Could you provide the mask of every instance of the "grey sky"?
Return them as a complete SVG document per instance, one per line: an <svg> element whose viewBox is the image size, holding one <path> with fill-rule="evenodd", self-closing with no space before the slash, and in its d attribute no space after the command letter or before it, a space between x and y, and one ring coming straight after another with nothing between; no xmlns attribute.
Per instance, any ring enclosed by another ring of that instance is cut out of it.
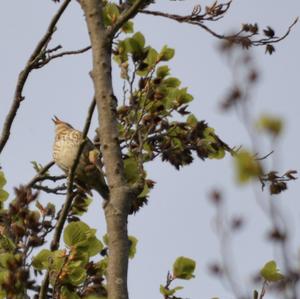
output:
<svg viewBox="0 0 300 299"><path fill-rule="evenodd" d="M207 275L207 263L219 259L219 245L212 229L214 210L207 200L207 195L214 186L223 190L228 201L228 214L246 215L246 228L233 239L234 251L242 288L247 289L248 275L257 270L267 261L274 258L274 249L265 242L266 231L271 225L255 202L252 187L236 187L231 157L219 161L198 161L179 172L168 165L157 161L148 167L149 176L158 183L151 196L149 205L129 220L129 232L139 239L137 256L130 264L129 290L132 298L160 298L159 285L164 283L166 274L176 257L182 255L190 257L197 261L196 279L176 284L187 286L181 294L189 298L210 298L216 296L225 299L233 298L219 282ZM88 106L93 94L92 85L88 73L91 68L90 53L55 61L44 68L33 72L29 79L24 92L26 99L22 104L12 130L12 136L1 159L1 164L7 176L9 189L30 179L34 173L29 162L33 160L46 164L50 159L54 132L51 118L54 114L71 123L78 129L82 128ZM136 19L136 29L143 32L148 43L159 49L165 44L176 49L176 55L171 64L172 75L179 77L195 98L191 108L199 119L205 119L223 139L232 145L249 144L247 133L234 113L222 114L217 106L232 81L231 75L224 59L217 50L217 40L198 28L158 18L141 16ZM299 169L299 110L300 28L298 24L287 39L278 45L276 55L266 56L262 48L252 51L261 72L261 80L255 91L253 110L257 116L262 112L269 112L284 117L286 127L282 141L276 154L280 162L280 170ZM10 0L2 3L0 14L1 53L0 58L0 124L2 124L11 102L18 72L22 69L33 48L44 33L51 17L59 6L50 1L30 0ZM271 0L236 0L226 18L212 26L221 33L239 27L241 23L257 22L262 26L271 25L278 33L283 33L296 16L300 15L300 2L296 0L275 1ZM66 49L78 49L89 44L83 14L75 0L64 15L52 40L52 47L61 44ZM293 228L293 236L299 235L300 204L297 196L300 192L299 181L289 184L289 190L277 201L289 215L289 223ZM99 231L99 237L105 233L105 226L99 200L95 195L95 200L85 220ZM173 2L160 0L153 8L174 12L189 13L198 1ZM59 204L61 200L44 195L40 199L45 202L51 200ZM116 94L120 93L121 83L116 76L115 84ZM264 154L269 151L268 143L264 141ZM296 242L295 253L300 249ZM210 3L206 0L202 5Z"/></svg>

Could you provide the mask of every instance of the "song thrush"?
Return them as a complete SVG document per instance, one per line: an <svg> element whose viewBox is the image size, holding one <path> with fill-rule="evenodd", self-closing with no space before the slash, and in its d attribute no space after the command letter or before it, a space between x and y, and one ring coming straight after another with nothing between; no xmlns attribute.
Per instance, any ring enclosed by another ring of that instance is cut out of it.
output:
<svg viewBox="0 0 300 299"><path fill-rule="evenodd" d="M85 144L76 169L75 180L78 185L86 191L95 190L105 199L108 199L108 188L101 168L101 164L99 156L100 152L91 141L88 139ZM55 139L53 147L53 157L56 164L67 174L70 170L76 157L80 145L82 141L82 133L74 128L69 124L61 120L55 116L52 120L55 124L56 127L55 132Z"/></svg>

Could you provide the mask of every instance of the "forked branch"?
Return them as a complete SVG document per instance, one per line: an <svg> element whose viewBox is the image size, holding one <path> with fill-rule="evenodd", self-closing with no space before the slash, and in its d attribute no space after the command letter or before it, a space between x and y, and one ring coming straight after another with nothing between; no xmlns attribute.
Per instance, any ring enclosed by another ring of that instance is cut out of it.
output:
<svg viewBox="0 0 300 299"><path fill-rule="evenodd" d="M56 29L56 26L60 18L67 7L72 0L65 0L57 12L52 19L45 34L39 42L28 60L24 69L20 72L15 90L13 101L10 109L5 119L2 131L0 138L0 154L1 154L10 136L10 133L13 122L14 121L18 110L22 101L25 99L23 95L23 89L26 82L31 71L36 68L36 63L40 56L43 52L43 50L48 44L52 36Z"/></svg>

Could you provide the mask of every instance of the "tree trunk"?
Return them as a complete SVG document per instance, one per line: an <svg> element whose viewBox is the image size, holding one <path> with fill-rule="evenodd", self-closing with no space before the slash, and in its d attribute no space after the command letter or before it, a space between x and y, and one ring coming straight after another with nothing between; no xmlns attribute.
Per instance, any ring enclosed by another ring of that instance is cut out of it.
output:
<svg viewBox="0 0 300 299"><path fill-rule="evenodd" d="M111 67L111 52L112 42L103 25L102 12L102 1L98 0L81 0L80 2L85 15L92 47L93 63L92 77L93 79L97 106L99 119L99 130L104 162L110 193L110 197L107 205L105 209L105 213L109 243L109 258L107 274L108 299L128 299L127 283L128 261L129 244L127 230L127 221L131 200L130 189L127 184L124 175L123 163L121 153L118 137L118 133L116 113L117 102L113 93Z"/></svg>

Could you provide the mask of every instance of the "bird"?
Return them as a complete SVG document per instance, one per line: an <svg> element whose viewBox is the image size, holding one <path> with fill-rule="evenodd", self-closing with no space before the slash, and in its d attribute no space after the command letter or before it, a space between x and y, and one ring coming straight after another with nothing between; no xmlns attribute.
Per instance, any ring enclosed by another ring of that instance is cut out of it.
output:
<svg viewBox="0 0 300 299"><path fill-rule="evenodd" d="M100 152L92 142L91 140L87 138L80 157L75 173L75 181L78 186L85 191L88 192L95 189L103 199L108 200L109 194L109 190L104 177L101 167ZM79 147L83 140L83 133L73 128L70 124L59 119L55 115L52 119L55 125L55 138L53 146L53 158L56 165L64 171L68 175L76 158Z"/></svg>

